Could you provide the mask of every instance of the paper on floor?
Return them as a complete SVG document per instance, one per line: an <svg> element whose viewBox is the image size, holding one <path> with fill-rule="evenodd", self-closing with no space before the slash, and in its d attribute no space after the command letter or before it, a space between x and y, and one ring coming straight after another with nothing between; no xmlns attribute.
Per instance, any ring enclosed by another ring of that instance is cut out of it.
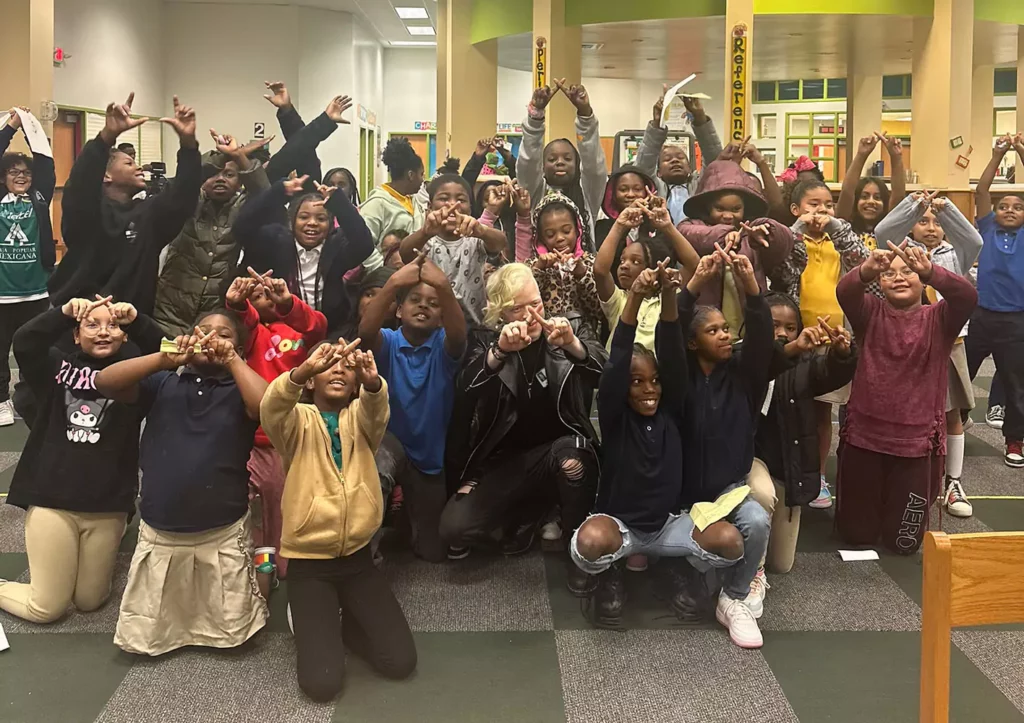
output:
<svg viewBox="0 0 1024 723"><path fill-rule="evenodd" d="M880 559L878 553L874 550L839 550L839 553L843 561L855 561L876 560Z"/></svg>
<svg viewBox="0 0 1024 723"><path fill-rule="evenodd" d="M3 629L2 625L0 625L0 652L1 652L10 648L10 646Z"/></svg>

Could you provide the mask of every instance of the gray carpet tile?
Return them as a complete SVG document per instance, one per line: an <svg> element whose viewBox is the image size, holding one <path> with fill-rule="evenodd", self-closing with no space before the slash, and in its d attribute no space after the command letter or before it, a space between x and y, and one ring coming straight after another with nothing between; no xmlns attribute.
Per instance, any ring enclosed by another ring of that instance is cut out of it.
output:
<svg viewBox="0 0 1024 723"><path fill-rule="evenodd" d="M429 632L482 631L533 631L553 629L551 608L548 595L542 554L536 553L514 558L474 555L466 560L442 564L432 564L406 556L387 559L386 572L413 631Z"/></svg>
<svg viewBox="0 0 1024 723"><path fill-rule="evenodd" d="M111 595L105 605L98 610L86 613L80 612L71 606L67 614L57 622L43 625L28 622L0 611L0 622L8 633L39 633L50 634L73 633L114 633L116 626L121 598L125 589L132 555L119 552L114 572ZM27 570L17 581L26 583L29 579L29 574Z"/></svg>
<svg viewBox="0 0 1024 723"><path fill-rule="evenodd" d="M979 369L978 376L991 378L995 373L995 365L993 360L990 356L983 361Z"/></svg>
<svg viewBox="0 0 1024 723"><path fill-rule="evenodd" d="M14 452L8 451L6 452L0 452L0 472L15 466L19 460L22 452Z"/></svg>
<svg viewBox="0 0 1024 723"><path fill-rule="evenodd" d="M1000 453L1004 453L1005 440L1001 429L996 429L984 423L980 423L976 422L966 433L983 441L997 449Z"/></svg>
<svg viewBox="0 0 1024 723"><path fill-rule="evenodd" d="M196 648L183 649L154 659L139 657L97 719L97 723L135 723L139 721L174 721L178 723L236 723L240 721L271 721L283 723L328 723L332 718L334 706L317 704L305 697L297 686L294 642L290 635L261 633L239 648L225 651Z"/></svg>
<svg viewBox="0 0 1024 723"><path fill-rule="evenodd" d="M929 530L940 530L949 534L955 534L985 532L990 532L994 530L975 516L967 518L960 518L950 515L943 510L940 524L939 506L934 506L932 510L929 522Z"/></svg>
<svg viewBox="0 0 1024 723"><path fill-rule="evenodd" d="M1024 637L1024 631L1007 631L962 629L953 631L953 640L956 645L1020 711L1024 712Z"/></svg>
<svg viewBox="0 0 1024 723"><path fill-rule="evenodd" d="M0 504L0 553L25 552L24 521L25 511L13 505Z"/></svg>
<svg viewBox="0 0 1024 723"><path fill-rule="evenodd" d="M604 631L556 631L556 638L562 677L567 723L620 723L624 721L642 721L646 723L679 723L685 721L699 721L703 723L734 723L739 720L783 722L798 720L760 652L741 649L731 644L725 628L714 630L663 631L653 630L632 630L624 633Z"/></svg>
<svg viewBox="0 0 1024 723"><path fill-rule="evenodd" d="M920 613L918 607L874 561L843 562L837 553L798 553L792 572L767 576L771 587L764 602L764 614L760 621L761 630L790 631L902 631L917 630L920 626Z"/></svg>
<svg viewBox="0 0 1024 723"><path fill-rule="evenodd" d="M969 497L973 495L1024 495L1024 470L1010 468L1005 465L1001 456L995 457L969 457L965 457L963 480L965 490Z"/></svg>

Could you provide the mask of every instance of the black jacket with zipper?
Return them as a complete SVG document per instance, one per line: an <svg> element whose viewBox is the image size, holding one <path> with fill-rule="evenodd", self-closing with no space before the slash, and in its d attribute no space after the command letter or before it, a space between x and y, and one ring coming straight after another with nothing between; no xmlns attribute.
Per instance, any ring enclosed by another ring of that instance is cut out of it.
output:
<svg viewBox="0 0 1024 723"><path fill-rule="evenodd" d="M233 235L245 250L240 269L252 266L259 274L273 269L275 276L285 279L292 294L303 298L299 280L298 260L293 229L281 223L284 204L288 201L282 181L277 181L267 190L249 199L239 212L233 227ZM374 250L373 240L362 218L345 193L336 191L327 202L326 207L338 221L339 226L330 230L322 246L318 269L318 280L321 291L319 303L312 299L303 300L326 315L329 329L337 328L350 319L352 306L345 291L343 274L362 263Z"/></svg>
<svg viewBox="0 0 1024 723"><path fill-rule="evenodd" d="M754 441L759 411L765 397L769 380L771 362L776 352L771 311L760 294L746 297L744 317L746 335L729 360L718 364L707 376L692 351L688 358L690 381L682 428L684 461L681 509L688 509L696 502L715 500L729 485L743 481L750 472L754 456ZM686 335L694 314L696 298L684 288L678 296L681 327Z"/></svg>
<svg viewBox="0 0 1024 723"><path fill-rule="evenodd" d="M760 418L755 441L756 454L767 466L772 477L782 482L785 489L785 504L790 507L802 506L810 502L818 495L820 487L820 456L818 447L817 424L814 398L831 392L852 381L856 367L857 356L855 347L847 358L839 357L831 348L824 354L806 353L791 367L775 378L770 406L766 415Z"/></svg>
<svg viewBox="0 0 1024 723"><path fill-rule="evenodd" d="M32 172L32 183L29 192L38 227L38 246L40 262L45 271L49 273L53 271L56 260L56 252L50 215L50 207L56 183L54 162L52 158L38 153L33 153ZM6 152L17 130L8 125L0 129L0 157ZM0 198L7 192L0 187Z"/></svg>
<svg viewBox="0 0 1024 723"><path fill-rule="evenodd" d="M516 396L526 393L517 355L509 355L498 371L491 371L486 364L487 353L499 334L491 329L476 328L471 331L464 366L457 379L455 405L446 441L446 468L449 487L457 489L472 464L478 464L492 453L516 422L517 416ZM608 356L607 351L579 315L569 315L568 319L577 337L586 347L588 354L586 361L574 362L560 349L541 341L545 345L544 366L549 382L546 388L551 395L566 433L583 436L599 451L598 437L590 419L593 396Z"/></svg>

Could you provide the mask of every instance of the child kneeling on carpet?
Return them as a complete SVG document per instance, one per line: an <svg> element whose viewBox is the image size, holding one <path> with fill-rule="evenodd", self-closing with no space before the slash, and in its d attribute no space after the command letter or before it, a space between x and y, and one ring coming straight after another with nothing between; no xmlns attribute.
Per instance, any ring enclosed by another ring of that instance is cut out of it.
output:
<svg viewBox="0 0 1024 723"><path fill-rule="evenodd" d="M345 673L345 646L365 659L381 674L392 679L404 679L416 668L416 648L406 618L382 571L374 566L369 542L381 524L384 504L374 455L385 433L390 416L388 387L378 373L372 352L354 351L360 340L347 345L342 338L336 346L324 341L299 367L278 377L269 387L260 409L263 428L284 460L287 475L282 503L283 521L281 554L290 559L289 594L297 653L298 686L311 698L325 703L340 694ZM298 403L305 391L312 403Z"/></svg>
<svg viewBox="0 0 1024 723"><path fill-rule="evenodd" d="M589 612L591 620L598 627L619 627L625 598L622 568L626 557L636 554L688 557L703 566L728 567L743 557L743 537L734 525L720 520L700 531L688 513L675 514L681 494L683 472L682 429L684 401L689 383L683 334L678 322L679 313L675 298L679 277L661 261L656 270L644 269L633 282L612 340L610 356L601 378L598 399L599 420L606 442L602 450L603 474L594 512L577 531L569 548L574 562L585 572L600 576ZM661 293L661 318L655 335L656 353L635 342L638 312L645 298Z"/></svg>
<svg viewBox="0 0 1024 723"><path fill-rule="evenodd" d="M879 541L892 552L908 555L917 551L929 526L929 508L940 492L946 451L946 410L949 355L959 335L977 304L978 293L967 279L932 263L925 249L904 242L898 247L889 242L891 251L877 250L858 268L845 275L837 288L837 297L860 345L860 355L838 449L838 488L836 524L841 537L850 544L875 545ZM935 304L922 304L925 283L944 297ZM879 279L886 301L863 292L874 279Z"/></svg>
<svg viewBox="0 0 1024 723"><path fill-rule="evenodd" d="M101 370L94 380L98 391L116 400L139 404L147 420L141 443L140 467L142 471L139 533L113 642L127 652L158 655L189 645L228 648L242 644L267 624L268 608L258 588L253 558L248 497L249 475L247 468L259 415L259 405L267 384L240 356L244 333L234 315L224 309L203 315L193 335L177 337L167 351L124 361Z"/></svg>

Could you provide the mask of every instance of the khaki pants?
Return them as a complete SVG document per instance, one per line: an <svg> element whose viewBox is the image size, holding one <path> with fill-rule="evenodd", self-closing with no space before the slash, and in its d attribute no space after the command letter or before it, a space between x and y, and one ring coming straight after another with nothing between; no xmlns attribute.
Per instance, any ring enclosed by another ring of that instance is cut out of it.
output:
<svg viewBox="0 0 1024 723"><path fill-rule="evenodd" d="M783 486L772 478L765 464L759 459L755 458L746 482L751 489L751 495L772 517L772 527L766 557L767 566L772 572L787 573L791 570L794 563L801 511L800 507L789 508L784 503L785 494ZM777 504L780 500L784 504Z"/></svg>
<svg viewBox="0 0 1024 723"><path fill-rule="evenodd" d="M0 583L0 609L34 623L50 623L62 617L72 602L80 611L91 611L100 607L109 597L116 556L126 525L126 513L81 513L33 506L28 509L25 520L25 536L31 583Z"/></svg>

